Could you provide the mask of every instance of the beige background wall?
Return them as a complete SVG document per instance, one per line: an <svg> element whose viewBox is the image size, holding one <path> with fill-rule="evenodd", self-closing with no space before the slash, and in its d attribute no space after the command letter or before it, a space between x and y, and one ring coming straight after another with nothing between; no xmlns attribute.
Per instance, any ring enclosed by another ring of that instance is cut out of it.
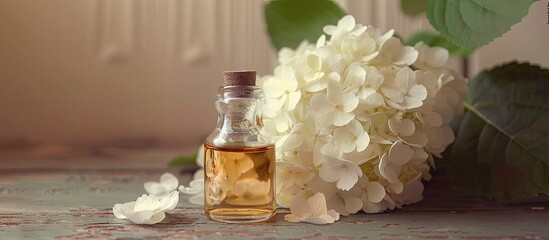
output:
<svg viewBox="0 0 549 240"><path fill-rule="evenodd" d="M213 103L218 86L222 83L221 71L232 69L257 69L260 74L268 74L276 63L275 55L266 36L262 11L265 1L247 0L226 1L222 0L78 0L0 0L0 144L8 143L14 139L26 139L38 142L67 143L87 143L125 139L150 139L162 144L198 144L213 129L216 119ZM472 57L472 71L513 59L530 60L549 67L547 1L539 1L531 7L531 14L502 38L483 48ZM424 17L411 19L401 14L397 0L340 0L340 4L360 22L384 29L394 28L402 36L406 37L417 30L430 28Z"/></svg>

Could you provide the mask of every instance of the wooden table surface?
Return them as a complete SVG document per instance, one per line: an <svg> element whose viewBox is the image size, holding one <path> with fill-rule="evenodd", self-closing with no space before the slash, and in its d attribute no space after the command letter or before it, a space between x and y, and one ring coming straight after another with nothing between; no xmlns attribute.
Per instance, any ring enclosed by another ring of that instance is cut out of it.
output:
<svg viewBox="0 0 549 240"><path fill-rule="evenodd" d="M358 214L342 218L334 224L322 226L302 223L298 224L285 222L282 217L289 211L281 208L274 220L262 223L243 225L218 223L208 220L203 213L201 206L190 204L187 196L182 195L178 207L167 215L163 222L155 225L136 225L115 218L111 209L114 204L132 201L144 193L143 185L144 181L156 180L164 172L169 171L176 174L184 184L189 181L191 172L180 169L165 169L166 162L179 153L162 150L118 151L87 156L66 156L62 157L34 155L22 157L11 154L0 154L0 239L196 239L398 239L549 239L549 202L546 197L532 199L518 203L497 203L475 198L468 198L444 190L435 183L428 185L424 201L401 210L378 214Z"/></svg>

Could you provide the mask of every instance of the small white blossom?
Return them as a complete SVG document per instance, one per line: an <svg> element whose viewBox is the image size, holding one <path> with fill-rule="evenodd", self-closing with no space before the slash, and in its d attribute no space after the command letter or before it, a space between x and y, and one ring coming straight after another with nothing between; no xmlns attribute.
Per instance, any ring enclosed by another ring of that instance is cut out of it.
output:
<svg viewBox="0 0 549 240"><path fill-rule="evenodd" d="M293 110L299 101L302 93L298 89L298 84L295 78L295 74L292 68L286 65L280 65L276 70L274 76L269 78L264 81L263 86L264 89L269 89L269 91L265 91L266 105L266 114L270 114L270 116L275 116L277 111L281 109L287 111Z"/></svg>
<svg viewBox="0 0 549 240"><path fill-rule="evenodd" d="M382 92L386 97L388 101L387 102L389 105L397 109L411 109L419 107L422 105L422 101L427 97L427 90L423 85L417 84L416 74L409 68L404 68L398 72L395 78L387 80L381 88Z"/></svg>
<svg viewBox="0 0 549 240"><path fill-rule="evenodd" d="M304 88L309 92L317 92L326 89L330 80L334 80L339 81L340 77L340 73L344 70L346 66L343 58L334 52L335 50L330 48L322 47L309 54L304 56L299 60L297 69L299 69L304 81Z"/></svg>
<svg viewBox="0 0 549 240"><path fill-rule="evenodd" d="M113 214L120 219L127 219L136 224L155 224L161 221L165 218L165 212L174 210L179 200L179 191L173 191L165 196L165 197L160 199L153 195L148 195L144 194L135 201L129 202L122 204L115 204L113 208Z"/></svg>
<svg viewBox="0 0 549 240"><path fill-rule="evenodd" d="M279 51L278 56L279 64L284 64L289 62L293 60L297 57L302 55L302 54L306 52L311 51L314 49L307 41L302 41L296 50L291 49L286 47L284 47Z"/></svg>
<svg viewBox="0 0 549 240"><path fill-rule="evenodd" d="M416 60L418 56L418 51L412 47L408 46L404 46L401 41L397 38L393 37L384 42L381 47L378 57L375 59L378 59L375 64L380 65L392 65L398 67L406 67L412 65Z"/></svg>
<svg viewBox="0 0 549 240"><path fill-rule="evenodd" d="M355 94L358 92L359 88L363 86L366 79L366 72L359 64L355 64L350 66L346 73L345 79L343 81L341 85L342 87L343 92L348 93L348 92L355 93Z"/></svg>
<svg viewBox="0 0 549 240"><path fill-rule="evenodd" d="M354 119L345 126L337 129L333 133L334 138L334 142L338 144L341 148L344 153L349 153L356 150L356 151L361 152L365 150L368 145L370 141L369 135L364 130L361 124L358 120Z"/></svg>
<svg viewBox="0 0 549 240"><path fill-rule="evenodd" d="M348 15L338 21L337 26L329 25L325 26L323 30L327 34L332 36L330 40L332 45L341 48L343 42L350 36L357 36L361 35L366 31L366 27L360 24L356 24L355 20L352 16Z"/></svg>
<svg viewBox="0 0 549 240"><path fill-rule="evenodd" d="M356 189L359 189L360 193L360 198L363 204L362 207L363 211L370 213L377 213L387 209L386 205L382 202L386 197L386 192L385 188L381 183L377 182L370 182L367 176L362 176L358 181L356 185Z"/></svg>
<svg viewBox="0 0 549 240"><path fill-rule="evenodd" d="M152 182L154 181L144 183L144 187L147 193L151 194L157 197L162 197L175 190L178 188L179 182L178 180L173 174L169 173L164 173L160 178L160 182Z"/></svg>
<svg viewBox="0 0 549 240"><path fill-rule="evenodd" d="M425 70L433 69L437 69L443 67L449 59L449 54L447 49L440 47L430 47L422 42L418 42L415 46L419 54L417 60L414 64L416 66L420 69L427 69Z"/></svg>
<svg viewBox="0 0 549 240"><path fill-rule="evenodd" d="M348 191L342 191L333 184L325 181L319 177L316 177L309 182L310 188L313 192L319 192L324 194L327 203L327 207L333 209L338 213L344 216L350 215L355 213L361 210L363 204L360 198L360 193L355 186Z"/></svg>
<svg viewBox="0 0 549 240"><path fill-rule="evenodd" d="M383 155L380 161L379 166L379 171L382 176L390 183L395 185L390 187L394 187L401 190L396 192L398 193L401 191L402 183L399 178L401 167L412 159L414 153L412 149L402 141L400 140L392 144L388 152Z"/></svg>
<svg viewBox="0 0 549 240"><path fill-rule="evenodd" d="M327 182L336 182L337 187L342 190L348 190L352 188L356 183L363 173L359 166L362 162L356 162L343 158L342 152L338 152L338 147L332 144L326 144L321 150L323 155L323 159L319 171L319 176Z"/></svg>
<svg viewBox="0 0 549 240"><path fill-rule="evenodd" d="M277 162L277 178L276 176L277 183L277 192L285 191L287 189L297 186L301 188L305 187L305 184L311 180L315 175L312 170L312 166L308 166L304 164L300 164L299 162Z"/></svg>
<svg viewBox="0 0 549 240"><path fill-rule="evenodd" d="M313 96L311 100L311 106L322 125L334 124L336 126L342 126L350 122L354 117L353 110L358 106L359 100L355 94L351 93L344 93L339 83L332 81L328 84L327 94L318 93Z"/></svg>
<svg viewBox="0 0 549 240"><path fill-rule="evenodd" d="M402 136L411 136L415 131L415 124L412 120L403 117L403 112L397 112L389 119L388 124L388 125L390 129L395 135Z"/></svg>

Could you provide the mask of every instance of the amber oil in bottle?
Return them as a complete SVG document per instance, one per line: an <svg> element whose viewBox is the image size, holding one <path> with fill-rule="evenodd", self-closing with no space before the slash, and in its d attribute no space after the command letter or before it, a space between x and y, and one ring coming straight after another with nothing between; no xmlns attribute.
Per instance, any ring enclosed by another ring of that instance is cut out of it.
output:
<svg viewBox="0 0 549 240"><path fill-rule="evenodd" d="M225 72L225 86L220 88L216 105L219 115L217 128L206 140L204 144L205 190L205 213L211 219L222 222L235 223L260 222L272 218L276 213L275 190L275 152L274 145L263 141L259 133L261 122L260 112L262 104L262 97L260 89L255 86L255 72L245 71L243 72Z"/></svg>

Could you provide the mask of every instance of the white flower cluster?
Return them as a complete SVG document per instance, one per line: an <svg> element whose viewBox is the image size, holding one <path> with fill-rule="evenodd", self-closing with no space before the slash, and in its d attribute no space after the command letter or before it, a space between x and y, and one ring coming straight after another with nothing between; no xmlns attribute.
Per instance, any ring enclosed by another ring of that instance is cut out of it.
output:
<svg viewBox="0 0 549 240"><path fill-rule="evenodd" d="M342 215L352 214L362 210L368 213L377 213L421 200L423 189L422 179L430 180L429 170L433 163L433 155L438 157L455 138L449 125L456 114L461 114L463 110L462 102L466 94L466 79L443 68L448 58L448 53L445 49L436 47L432 48L422 43L414 47L406 46L389 31L383 34L377 28L356 24L353 16L344 16L337 25L324 27L324 32L331 37L328 42L323 34L315 44L303 43L295 50L283 49L279 52L279 64L271 75L260 78L258 84L262 87L266 100L264 112L262 135L275 144L277 153L277 203L283 206L290 206L295 196L319 194L314 199L324 196L328 208Z"/></svg>

